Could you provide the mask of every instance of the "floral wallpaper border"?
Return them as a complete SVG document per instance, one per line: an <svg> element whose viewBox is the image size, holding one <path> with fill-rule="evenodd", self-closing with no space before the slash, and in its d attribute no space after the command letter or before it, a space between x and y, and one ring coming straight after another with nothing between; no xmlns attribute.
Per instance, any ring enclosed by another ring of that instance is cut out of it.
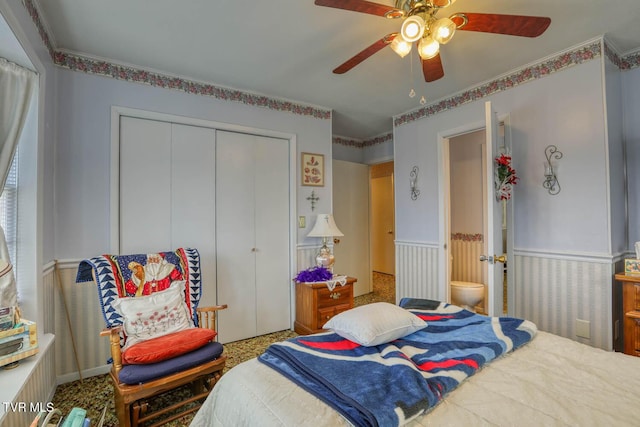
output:
<svg viewBox="0 0 640 427"><path fill-rule="evenodd" d="M469 233L452 233L451 236L451 240L459 241L476 242L481 242L484 240L483 235L484 234L478 233L473 234Z"/></svg>
<svg viewBox="0 0 640 427"><path fill-rule="evenodd" d="M362 148L371 146L391 141L393 141L393 133L389 131L389 133L382 135L369 139L361 140L342 137L334 136L332 140L334 144L342 145L347 146L352 146L358 148Z"/></svg>
<svg viewBox="0 0 640 427"><path fill-rule="evenodd" d="M294 102L193 81L92 59L55 50L41 18L34 0L22 0L22 4L27 10L36 26L45 46L56 65L73 70L166 88L180 90L187 93L209 96L222 100L241 102L248 105L257 106L322 119L331 119L332 115L331 111ZM558 55L552 58L525 68L511 74L410 112L393 117L393 126L398 126L445 111L514 87L581 63L601 57L603 53L621 70L628 70L640 66L640 51L621 58L605 40L603 39ZM333 137L333 143L337 144L362 148L393 140L393 133L383 135L362 141L339 137Z"/></svg>
<svg viewBox="0 0 640 427"><path fill-rule="evenodd" d="M484 98L491 95L546 76L550 74L587 61L600 57L602 50L600 40L567 52L566 52L547 60L522 69L509 75L470 89L461 93L407 113L394 117L394 126L398 126L412 122L416 120L431 116L444 111L459 107L464 104Z"/></svg>
<svg viewBox="0 0 640 427"><path fill-rule="evenodd" d="M72 70L133 82L142 83L157 87L180 90L187 93L208 96L227 101L234 101L253 106L265 107L272 110L281 111L322 119L331 119L331 110L323 109L289 101L218 86L212 84L202 83L176 77L172 77L139 69L110 63L106 61L92 59L73 54L55 50L47 33L33 0L23 0L23 4L29 13L55 65Z"/></svg>

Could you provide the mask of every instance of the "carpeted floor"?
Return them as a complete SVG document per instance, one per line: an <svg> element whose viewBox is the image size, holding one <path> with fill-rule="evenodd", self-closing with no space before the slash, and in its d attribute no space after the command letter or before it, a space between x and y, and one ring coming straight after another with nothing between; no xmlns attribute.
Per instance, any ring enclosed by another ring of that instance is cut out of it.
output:
<svg viewBox="0 0 640 427"><path fill-rule="evenodd" d="M74 407L84 408L87 412L87 417L97 421L106 405L107 409L104 427L113 427L118 425L114 410L112 385L108 375L100 375L69 383L58 386L53 399L54 406L66 414ZM224 344L227 357L225 372L242 362L258 356L272 343L297 336L295 332L286 330L244 340ZM354 305L357 306L380 301L385 301L395 304L395 278L391 275L373 272L373 292L354 298ZM176 397L175 393L190 393L187 389L166 393L157 405L166 406ZM188 426L194 415L190 414L165 425L171 427Z"/></svg>

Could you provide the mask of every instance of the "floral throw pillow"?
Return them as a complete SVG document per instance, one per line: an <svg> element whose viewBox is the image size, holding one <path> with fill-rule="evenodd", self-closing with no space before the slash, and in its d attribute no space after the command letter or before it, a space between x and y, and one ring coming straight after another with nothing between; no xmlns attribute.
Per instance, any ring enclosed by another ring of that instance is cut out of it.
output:
<svg viewBox="0 0 640 427"><path fill-rule="evenodd" d="M193 327L194 325L185 301L184 293L185 287L185 281L174 281L167 289L144 296L119 298L113 305L123 317L123 327L126 338L123 350L135 344L154 338Z"/></svg>

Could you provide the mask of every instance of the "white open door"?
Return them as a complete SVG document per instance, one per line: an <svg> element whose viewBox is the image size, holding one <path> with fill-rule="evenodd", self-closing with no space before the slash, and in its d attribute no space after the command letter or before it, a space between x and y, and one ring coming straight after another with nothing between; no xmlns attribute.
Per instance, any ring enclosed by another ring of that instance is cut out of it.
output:
<svg viewBox="0 0 640 427"><path fill-rule="evenodd" d="M487 230L486 235L487 253L480 258L488 263L487 287L488 299L488 315L493 316L503 315L503 297L504 267L505 257L503 248L502 225L502 217L503 213L502 203L496 195L494 180L495 158L499 155L498 132L498 121L496 112L492 108L491 102L485 102L486 133L486 185L488 196L486 206Z"/></svg>
<svg viewBox="0 0 640 427"><path fill-rule="evenodd" d="M371 274L369 255L369 166L352 162L333 160L333 213L336 224L345 236L339 237L340 243L333 246L333 251L335 258L334 273L351 276L357 278L354 288L354 296L359 296L372 291Z"/></svg>

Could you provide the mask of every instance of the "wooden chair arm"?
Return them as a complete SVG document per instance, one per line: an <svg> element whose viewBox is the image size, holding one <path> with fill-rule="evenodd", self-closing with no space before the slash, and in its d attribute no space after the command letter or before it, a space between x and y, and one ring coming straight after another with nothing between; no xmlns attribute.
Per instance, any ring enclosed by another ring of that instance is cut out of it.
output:
<svg viewBox="0 0 640 427"><path fill-rule="evenodd" d="M196 311L198 319L199 327L206 328L216 331L216 317L217 311L222 310L229 307L225 304L223 305L212 306L204 307L197 307Z"/></svg>
<svg viewBox="0 0 640 427"><path fill-rule="evenodd" d="M110 350L111 356L113 360L113 368L117 379L117 376L122 367L122 360L120 342L120 333L123 327L119 326L116 326L111 328L107 328L100 332L100 336L108 336L110 341Z"/></svg>

